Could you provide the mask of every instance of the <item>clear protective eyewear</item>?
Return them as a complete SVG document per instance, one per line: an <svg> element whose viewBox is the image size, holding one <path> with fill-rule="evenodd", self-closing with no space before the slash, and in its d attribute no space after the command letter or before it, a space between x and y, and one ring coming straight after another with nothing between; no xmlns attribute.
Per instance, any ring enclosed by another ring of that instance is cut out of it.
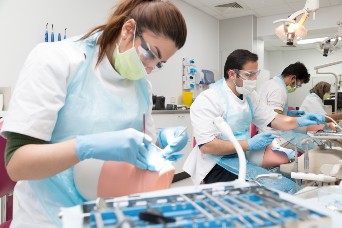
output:
<svg viewBox="0 0 342 228"><path fill-rule="evenodd" d="M141 44L138 48L139 55L141 59L141 60L145 66L145 67L149 67L153 66L153 70L160 69L163 67L163 64L158 55L154 53L151 49L149 44L145 41L139 28L137 26L136 28L136 32L139 37L141 40Z"/></svg>
<svg viewBox="0 0 342 228"><path fill-rule="evenodd" d="M256 79L259 74L260 74L260 70L254 71L249 71L234 69L234 72L238 75L242 77L242 78L246 80L246 79L249 80Z"/></svg>
<svg viewBox="0 0 342 228"><path fill-rule="evenodd" d="M298 84L295 76L295 87L293 88L298 88L302 87L302 83L300 81Z"/></svg>

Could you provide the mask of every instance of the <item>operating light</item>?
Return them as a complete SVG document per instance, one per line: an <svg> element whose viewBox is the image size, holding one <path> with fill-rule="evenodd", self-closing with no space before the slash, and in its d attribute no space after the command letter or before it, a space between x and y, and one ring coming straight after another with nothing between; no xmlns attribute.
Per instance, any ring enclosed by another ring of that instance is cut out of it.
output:
<svg viewBox="0 0 342 228"><path fill-rule="evenodd" d="M279 26L275 29L275 34L288 45L291 46L298 41L302 39L306 36L307 36L307 31L303 25L309 15L310 11L311 12L315 15L315 11L319 8L319 0L307 0L305 5L303 9L296 12L291 15L286 19L280 19L273 22L274 23L283 22L283 24ZM296 18L301 15L301 19L297 23Z"/></svg>
<svg viewBox="0 0 342 228"><path fill-rule="evenodd" d="M342 21L340 21L337 23L338 27L337 32L334 36L330 37L328 37L322 41L317 43L318 44L318 48L319 50L323 55L325 57L334 53L341 48L341 44L340 40L342 39Z"/></svg>

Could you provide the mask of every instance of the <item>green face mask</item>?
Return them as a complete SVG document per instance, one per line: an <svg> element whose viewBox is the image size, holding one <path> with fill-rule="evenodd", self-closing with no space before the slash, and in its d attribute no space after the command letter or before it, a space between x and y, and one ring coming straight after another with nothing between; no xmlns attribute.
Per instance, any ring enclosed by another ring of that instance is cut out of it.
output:
<svg viewBox="0 0 342 228"><path fill-rule="evenodd" d="M287 92L290 93L297 91L296 90L296 88L295 87L287 86L286 89L287 87Z"/></svg>
<svg viewBox="0 0 342 228"><path fill-rule="evenodd" d="M113 54L113 58L114 66L117 72L123 77L129 80L138 80L146 76L147 74L146 70L142 62L141 61L139 56L135 47L134 46L135 36L134 34L133 43L133 47L126 51L122 53L119 53L119 48L121 41L121 39L119 43L116 47Z"/></svg>
<svg viewBox="0 0 342 228"><path fill-rule="evenodd" d="M323 100L326 100L330 98L330 93L325 93L323 96Z"/></svg>

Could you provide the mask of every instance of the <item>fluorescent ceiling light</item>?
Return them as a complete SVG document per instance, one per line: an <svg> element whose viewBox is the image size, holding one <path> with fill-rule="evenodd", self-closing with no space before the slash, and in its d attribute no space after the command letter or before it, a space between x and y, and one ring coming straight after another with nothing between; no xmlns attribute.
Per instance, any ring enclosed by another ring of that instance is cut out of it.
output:
<svg viewBox="0 0 342 228"><path fill-rule="evenodd" d="M328 38L329 37L322 37L324 38L320 38L306 39L300 40L296 43L299 44L310 44L318 42L321 42Z"/></svg>

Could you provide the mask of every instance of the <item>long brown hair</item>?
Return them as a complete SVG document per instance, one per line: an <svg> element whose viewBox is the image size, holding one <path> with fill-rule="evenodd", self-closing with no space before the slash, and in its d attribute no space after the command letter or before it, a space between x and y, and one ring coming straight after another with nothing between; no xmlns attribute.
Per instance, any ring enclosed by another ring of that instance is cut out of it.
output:
<svg viewBox="0 0 342 228"><path fill-rule="evenodd" d="M326 82L322 81L318 83L311 89L310 88L310 93L315 93L317 95L323 100L323 98L324 94L330 92L331 86L332 85Z"/></svg>
<svg viewBox="0 0 342 228"><path fill-rule="evenodd" d="M100 25L94 28L84 35L81 39L85 39L99 31L103 31L101 39L99 41L100 49L97 64L104 58L106 51L116 39L119 35L122 27L125 22L130 19L134 19L137 23L141 32L148 30L156 34L170 39L175 42L176 47L179 49L185 44L187 33L187 29L185 21L180 11L173 3L156 0L123 0L116 6L112 15L109 19L106 24Z"/></svg>

